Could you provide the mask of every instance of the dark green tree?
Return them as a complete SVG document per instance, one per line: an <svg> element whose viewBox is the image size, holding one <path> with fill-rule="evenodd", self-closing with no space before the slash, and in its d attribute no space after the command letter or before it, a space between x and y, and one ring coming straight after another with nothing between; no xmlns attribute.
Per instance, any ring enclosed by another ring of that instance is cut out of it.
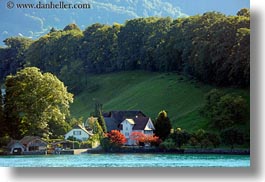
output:
<svg viewBox="0 0 265 182"><path fill-rule="evenodd" d="M237 12L237 16L241 16L250 17L250 9L246 8L244 8L242 9Z"/></svg>
<svg viewBox="0 0 265 182"><path fill-rule="evenodd" d="M80 28L75 24L70 24L66 26L63 30L64 31L68 31L75 30L80 31Z"/></svg>
<svg viewBox="0 0 265 182"><path fill-rule="evenodd" d="M57 31L47 34L43 36L37 41L32 44L28 49L26 53L26 60L27 66L33 66L37 67L46 72L50 72L54 74L68 86L68 90L76 94L79 93L82 88L82 84L80 82L76 82L84 75L84 66L81 60L80 51L81 47L80 43L84 33L80 30L75 28L72 29L70 28L64 31Z"/></svg>
<svg viewBox="0 0 265 182"><path fill-rule="evenodd" d="M200 148L206 148L210 146L211 145L215 148L220 145L220 137L215 133L203 130L204 129L199 129L191 135L190 144L194 146L199 145L200 145Z"/></svg>
<svg viewBox="0 0 265 182"><path fill-rule="evenodd" d="M232 148L233 150L235 145L240 145L244 144L245 140L244 138L244 134L238 129L234 128L228 128L222 131L220 137L221 135L221 139L224 144L231 146L231 150Z"/></svg>
<svg viewBox="0 0 265 182"><path fill-rule="evenodd" d="M160 111L157 118L155 122L155 135L159 137L160 139L165 140L169 135L172 128L172 127L169 117L167 116L167 112L163 110L164 111Z"/></svg>
<svg viewBox="0 0 265 182"><path fill-rule="evenodd" d="M188 143L190 139L191 135L186 131L181 129L182 128L179 128L175 129L174 133L170 134L170 138L172 138L175 143L175 145L178 146L176 147L180 149L183 145Z"/></svg>
<svg viewBox="0 0 265 182"><path fill-rule="evenodd" d="M211 120L213 128L222 129L228 128L235 125L248 123L249 119L249 108L245 99L241 96L230 94L226 94L218 90L214 89L209 92L206 96L206 103L203 109L203 114Z"/></svg>
<svg viewBox="0 0 265 182"><path fill-rule="evenodd" d="M205 130L201 129L198 129L193 135L197 142L200 146L200 148L203 148L205 141L206 139L207 141L206 135L204 134L206 134Z"/></svg>
<svg viewBox="0 0 265 182"><path fill-rule="evenodd" d="M7 47L4 48L0 48L0 81L3 81L7 75L11 74L15 74L17 70L23 69L26 62L25 60L26 56L26 52L28 48L33 42L34 41L28 38L16 37L12 37L4 40L4 42Z"/></svg>

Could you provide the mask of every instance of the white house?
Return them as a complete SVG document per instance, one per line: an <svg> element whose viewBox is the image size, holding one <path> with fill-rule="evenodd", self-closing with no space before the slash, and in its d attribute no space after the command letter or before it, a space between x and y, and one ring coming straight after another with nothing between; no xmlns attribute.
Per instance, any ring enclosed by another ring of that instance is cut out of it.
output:
<svg viewBox="0 0 265 182"><path fill-rule="evenodd" d="M155 128L150 118L148 117L137 117L135 118L129 119L125 119L125 120L121 122L120 127L120 132L126 137L127 141L126 145L134 145L135 143L135 141L131 140L130 137L131 133L134 132L140 132L147 135L153 135L153 130L154 132Z"/></svg>
<svg viewBox="0 0 265 182"><path fill-rule="evenodd" d="M77 126L74 126L72 130L70 130L67 134L66 132L65 137L66 141L69 137L74 137L79 140L84 141L88 140L92 135L93 137L93 133L90 132L85 129L86 128L80 125L75 125Z"/></svg>

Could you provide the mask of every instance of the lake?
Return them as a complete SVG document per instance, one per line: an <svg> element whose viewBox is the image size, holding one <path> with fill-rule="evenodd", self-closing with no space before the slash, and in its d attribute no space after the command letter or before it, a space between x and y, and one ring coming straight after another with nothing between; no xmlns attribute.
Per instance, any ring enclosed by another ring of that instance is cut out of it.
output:
<svg viewBox="0 0 265 182"><path fill-rule="evenodd" d="M30 156L0 156L0 167L250 167L250 155L228 155L188 154L182 155L184 154L83 154L81 155L52 155Z"/></svg>

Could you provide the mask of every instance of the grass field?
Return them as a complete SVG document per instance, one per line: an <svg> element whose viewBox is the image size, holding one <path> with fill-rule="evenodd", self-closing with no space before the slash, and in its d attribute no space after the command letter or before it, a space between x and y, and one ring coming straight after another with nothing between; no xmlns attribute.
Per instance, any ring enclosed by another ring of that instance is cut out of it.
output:
<svg viewBox="0 0 265 182"><path fill-rule="evenodd" d="M108 73L110 74L91 75L86 78L83 78L83 82L86 82L86 89L75 97L74 103L71 106L71 114L76 118L83 117L85 120L94 110L95 101L103 104L103 111L118 110L140 110L153 119L157 117L158 112L162 110L166 110L174 127L180 127L189 130L195 130L201 128L207 128L208 122L205 118L201 117L198 110L205 103L205 94L215 87L197 82L175 73L159 73L140 71L130 71L130 72ZM226 88L227 92L236 92L249 99L249 91L236 89Z"/></svg>

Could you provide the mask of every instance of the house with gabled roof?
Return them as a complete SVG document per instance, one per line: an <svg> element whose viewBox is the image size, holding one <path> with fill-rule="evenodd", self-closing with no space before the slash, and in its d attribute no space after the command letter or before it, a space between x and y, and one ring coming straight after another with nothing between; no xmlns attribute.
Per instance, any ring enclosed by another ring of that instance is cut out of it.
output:
<svg viewBox="0 0 265 182"><path fill-rule="evenodd" d="M69 137L73 137L77 139L77 140L84 141L88 140L89 138L93 136L93 133L92 132L87 130L85 127L86 126L79 125L75 125L69 132L65 134L65 137L66 141Z"/></svg>
<svg viewBox="0 0 265 182"><path fill-rule="evenodd" d="M129 111L124 110L122 111L112 111L103 113L103 117L104 117L108 133L109 132L112 130L119 130L120 123L126 119L127 118L145 117L147 116L141 111L139 110L127 110Z"/></svg>
<svg viewBox="0 0 265 182"><path fill-rule="evenodd" d="M7 146L9 154L46 154L47 150L47 146L49 144L40 138L41 137L35 136L26 136L19 140L12 140Z"/></svg>
<svg viewBox="0 0 265 182"><path fill-rule="evenodd" d="M47 149L47 147L48 143L41 139L40 137L36 136L26 136L24 137L20 140L20 144L21 143L26 147L26 151L23 153L28 152L29 152L29 154L33 152L33 153L36 152L41 152L46 153Z"/></svg>
<svg viewBox="0 0 265 182"><path fill-rule="evenodd" d="M135 141L131 140L130 137L131 133L134 132L138 132L142 133L146 135L152 135L155 133L153 132L155 129L153 122L152 124L151 118L147 117L135 117L137 118L126 119L120 123L120 132L126 137L127 143L125 144L130 145L135 145Z"/></svg>
<svg viewBox="0 0 265 182"><path fill-rule="evenodd" d="M118 130L123 134L124 134L127 140L127 145L134 145L136 141L132 141L130 138L131 133L134 132L140 132L147 135L153 135L154 133L155 128L153 123L150 117L147 117L143 112L138 110L133 110L135 111L111 111L103 114L108 132L112 130Z"/></svg>

